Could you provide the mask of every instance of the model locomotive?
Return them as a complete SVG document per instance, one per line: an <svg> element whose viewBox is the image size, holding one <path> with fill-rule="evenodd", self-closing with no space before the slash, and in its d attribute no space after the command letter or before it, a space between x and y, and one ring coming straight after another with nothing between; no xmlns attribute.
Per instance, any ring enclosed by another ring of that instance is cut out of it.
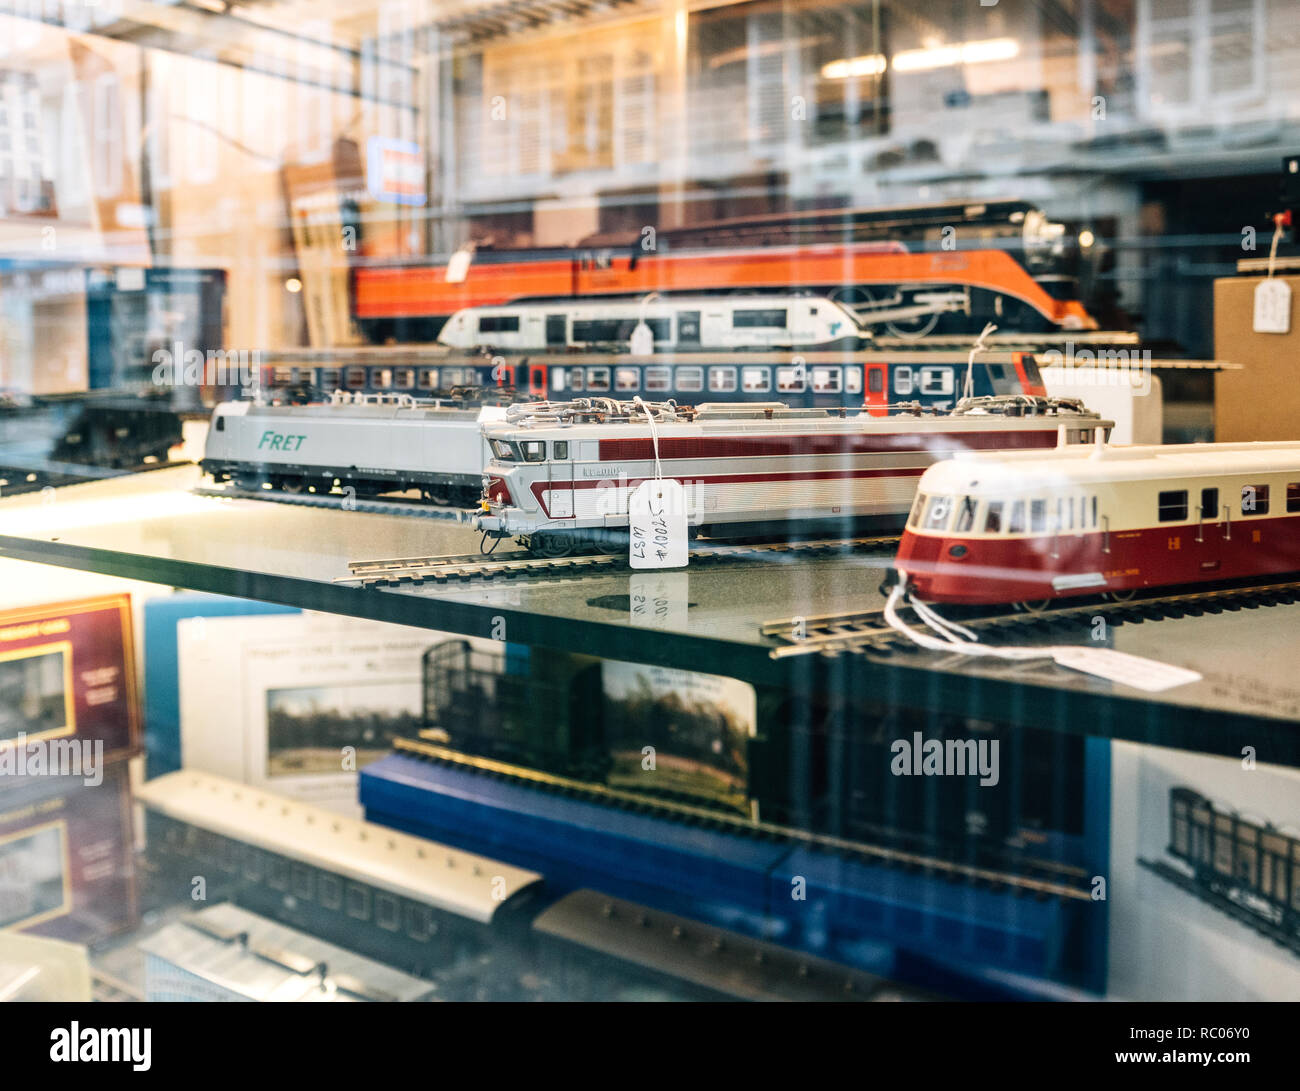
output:
<svg viewBox="0 0 1300 1091"><path fill-rule="evenodd" d="M931 463L966 449L1051 448L1063 429L1068 443L1087 443L1112 425L1074 400L1037 398L971 398L945 414L926 413L917 405L908 412L883 417L791 409L780 402L756 405L705 404L695 408L594 399L511 407L505 421L484 427L493 457L484 472L485 492L475 526L488 538L517 537L525 547L544 556L561 556L579 547L619 552L626 548L629 495L641 483L657 473L686 485L689 523L700 536L731 537L900 526L911 504L917 480Z"/></svg>
<svg viewBox="0 0 1300 1091"><path fill-rule="evenodd" d="M830 299L805 295L744 296L606 299L519 300L507 305L460 310L449 319L437 339L448 347L510 352L608 349L627 351L639 327L645 325L655 351L854 348L870 335L850 309Z"/></svg>
<svg viewBox="0 0 1300 1091"><path fill-rule="evenodd" d="M487 453L480 426L492 407L469 408L464 402L419 402L407 395L337 395L328 404L276 406L243 401L219 404L214 411L200 468L216 481L231 481L241 489L273 488L295 493L305 490L327 493L336 488L352 488L357 495L368 496L414 489L430 502L470 504L478 497Z"/></svg>
<svg viewBox="0 0 1300 1091"><path fill-rule="evenodd" d="M1014 199L976 203L953 202L911 207L818 210L751 217L660 229L649 250L645 233L591 240L577 249L494 250L480 243L462 279L449 278L445 266L370 267L355 272L356 317L373 342L432 340L449 316L467 307L501 305L521 296L582 297L682 293L813 291L824 294L843 293L845 303L914 311L888 321L886 332L903 337L978 331L989 320L1023 330L1096 328L1096 323L1078 297L1081 270L1096 261L1096 252L1077 247L1065 225L1053 223L1034 205ZM950 296L954 290L970 296L970 306L955 314L943 303L926 307L925 296Z"/></svg>
<svg viewBox="0 0 1300 1091"><path fill-rule="evenodd" d="M1300 441L1110 448L1099 442L1092 449L966 454L927 470L921 479L895 563L917 597L938 602L980 604L1039 601L1090 594L1128 595L1141 588L1271 576L1300 570Z"/></svg>

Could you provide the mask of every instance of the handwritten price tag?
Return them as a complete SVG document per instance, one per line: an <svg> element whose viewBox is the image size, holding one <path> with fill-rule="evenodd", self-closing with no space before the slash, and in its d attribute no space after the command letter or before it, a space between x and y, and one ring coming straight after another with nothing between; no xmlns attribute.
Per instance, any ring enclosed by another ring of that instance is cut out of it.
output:
<svg viewBox="0 0 1300 1091"><path fill-rule="evenodd" d="M1199 680L1203 677L1198 672L1111 649L1081 646L1057 648L1052 656L1058 664L1150 692L1157 692Z"/></svg>
<svg viewBox="0 0 1300 1091"><path fill-rule="evenodd" d="M1253 332L1287 334L1290 329L1291 299L1292 295L1290 286L1286 281L1269 277L1257 285L1254 296Z"/></svg>
<svg viewBox="0 0 1300 1091"><path fill-rule="evenodd" d="M647 480L638 485L629 497L629 564L632 569L656 569L685 567L688 562L688 525L684 489L677 480Z"/></svg>

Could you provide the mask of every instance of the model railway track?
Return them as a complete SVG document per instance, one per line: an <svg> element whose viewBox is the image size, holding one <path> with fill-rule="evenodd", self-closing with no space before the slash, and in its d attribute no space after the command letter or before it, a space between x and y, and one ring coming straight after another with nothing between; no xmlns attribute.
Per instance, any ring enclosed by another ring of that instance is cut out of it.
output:
<svg viewBox="0 0 1300 1091"><path fill-rule="evenodd" d="M476 580L510 579L527 576L585 575L629 570L627 557L622 554L588 554L557 558L539 558L520 551L495 558L491 555L469 554L356 562L349 562L350 576L335 578L334 583L358 583L365 587L426 584L443 585ZM740 561L805 559L859 552L896 545L898 536L750 544L714 544L697 542L690 551L691 564L712 566Z"/></svg>
<svg viewBox="0 0 1300 1091"><path fill-rule="evenodd" d="M1065 869L1051 862L1016 861L1018 871L1006 871L852 840L751 819L695 805L661 799L458 752L422 739L395 738L394 749L426 760L477 772L548 792L752 838L778 841L795 846L804 846L855 859L870 865L894 867L1034 896L1089 901L1092 895L1089 880L1081 869Z"/></svg>
<svg viewBox="0 0 1300 1091"><path fill-rule="evenodd" d="M1210 889L1164 861L1155 861L1139 858L1138 863L1177 887L1294 953L1300 954L1300 936L1270 921L1221 893Z"/></svg>
<svg viewBox="0 0 1300 1091"><path fill-rule="evenodd" d="M1068 605L1053 605L1041 610L1001 611L980 616L960 616L952 618L973 631L995 634L994 641L1039 630L1050 630L1082 619L1088 625L1099 616L1111 624L1173 619L1300 602L1300 579L1266 584L1162 594L1158 592L1124 601L1068 600ZM781 642L769 652L773 659L817 653L831 656L854 652L886 653L897 650L915 650L915 645L885 622L882 608L859 612L775 620L762 624L761 634Z"/></svg>
<svg viewBox="0 0 1300 1091"><path fill-rule="evenodd" d="M421 500L390 501L358 498L336 493L291 493L274 489L254 490L231 487L196 487L191 491L194 495L223 499L243 499L333 510L354 511L375 514L465 522L465 509L440 507Z"/></svg>

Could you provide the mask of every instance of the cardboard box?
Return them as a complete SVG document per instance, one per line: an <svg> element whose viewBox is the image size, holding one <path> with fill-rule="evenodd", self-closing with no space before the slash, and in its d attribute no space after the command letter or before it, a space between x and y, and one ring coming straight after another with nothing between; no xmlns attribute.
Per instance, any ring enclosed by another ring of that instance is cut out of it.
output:
<svg viewBox="0 0 1300 1091"><path fill-rule="evenodd" d="M1221 278L1215 282L1215 359L1244 365L1242 370L1221 372L1217 377L1215 400L1215 439L1221 442L1300 439L1300 276L1279 277L1292 288L1290 332L1284 335L1253 332L1254 294L1263 277L1239 277Z"/></svg>

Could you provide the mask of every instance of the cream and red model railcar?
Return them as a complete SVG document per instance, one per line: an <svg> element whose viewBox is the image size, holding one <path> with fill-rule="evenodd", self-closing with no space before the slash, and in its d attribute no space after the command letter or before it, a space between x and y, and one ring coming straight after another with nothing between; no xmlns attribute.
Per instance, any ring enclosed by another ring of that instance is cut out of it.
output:
<svg viewBox="0 0 1300 1091"><path fill-rule="evenodd" d="M652 404L653 428L641 406L626 402L590 400L511 407L506 421L484 426L492 457L484 472L484 494L475 524L489 538L515 537L536 553L559 556L577 547L625 549L629 493L656 474L656 452L661 475L684 483L689 525L698 533L717 538L846 528L850 525L902 526L918 480L928 466L959 451L1053 447L1063 428L1068 442L1085 443L1112 424L1070 400L1012 397L968 399L951 412L878 416L768 405L703 404L694 410L665 403Z"/></svg>
<svg viewBox="0 0 1300 1091"><path fill-rule="evenodd" d="M895 565L918 598L938 602L973 604L1028 602L1099 593L1123 596L1144 588L1267 577L1300 570L1300 442L1261 442L1080 449L964 455L929 469L921 479Z"/></svg>

